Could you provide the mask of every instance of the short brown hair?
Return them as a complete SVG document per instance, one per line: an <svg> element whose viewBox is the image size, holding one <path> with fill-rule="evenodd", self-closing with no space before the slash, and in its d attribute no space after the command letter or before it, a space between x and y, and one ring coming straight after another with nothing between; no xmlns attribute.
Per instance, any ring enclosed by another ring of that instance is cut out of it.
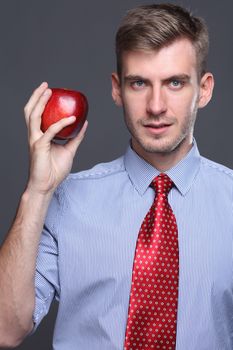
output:
<svg viewBox="0 0 233 350"><path fill-rule="evenodd" d="M122 53L126 51L145 50L157 50L170 44L174 41L180 38L186 38L190 40L195 47L197 60L197 70L199 78L206 72L207 56L208 55L209 43L208 30L204 20L202 18L193 16L190 12L180 6L167 3L168 4L156 4L139 6L134 9L129 10L123 19L116 35L116 48L117 70L119 77L121 77L122 63Z"/></svg>

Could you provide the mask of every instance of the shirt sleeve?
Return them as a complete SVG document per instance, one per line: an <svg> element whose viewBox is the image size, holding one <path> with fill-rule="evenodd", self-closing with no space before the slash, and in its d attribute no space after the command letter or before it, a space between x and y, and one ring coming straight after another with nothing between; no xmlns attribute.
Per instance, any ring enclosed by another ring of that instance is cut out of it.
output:
<svg viewBox="0 0 233 350"><path fill-rule="evenodd" d="M33 315L34 327L32 333L35 331L43 318L48 312L52 301L55 297L59 301L60 289L59 279L58 262L58 245L56 228L59 220L58 221L60 206L57 194L55 194L50 204L43 229L39 246L36 266L35 285L35 307Z"/></svg>

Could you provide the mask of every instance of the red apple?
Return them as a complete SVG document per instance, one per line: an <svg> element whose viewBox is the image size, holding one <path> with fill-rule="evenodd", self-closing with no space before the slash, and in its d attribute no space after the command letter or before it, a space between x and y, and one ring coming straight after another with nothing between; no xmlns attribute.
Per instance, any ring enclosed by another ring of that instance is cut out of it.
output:
<svg viewBox="0 0 233 350"><path fill-rule="evenodd" d="M52 94L50 98L45 107L41 120L41 129L44 133L48 128L49 126L63 118L72 116L76 116L76 121L62 129L59 133L56 134L55 139L70 139L77 135L84 123L85 122L88 110L88 103L86 97L80 92L72 90L57 88L52 88Z"/></svg>

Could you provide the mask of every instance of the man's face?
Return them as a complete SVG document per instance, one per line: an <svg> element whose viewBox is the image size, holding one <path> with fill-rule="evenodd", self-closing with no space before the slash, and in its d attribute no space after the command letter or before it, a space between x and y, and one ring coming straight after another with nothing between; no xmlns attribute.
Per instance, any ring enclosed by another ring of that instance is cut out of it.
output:
<svg viewBox="0 0 233 350"><path fill-rule="evenodd" d="M196 62L196 54L193 45L186 39L181 39L172 43L172 44L157 51L140 51L124 52L122 59L122 70L121 83L118 77L113 75L113 97L118 104L123 106L126 124L132 136L132 145L135 151L144 158L147 159L147 155L153 153L167 154L177 150L184 153L189 149L192 142L192 135L198 107L203 107L200 103L201 99L200 92L202 83L198 81Z"/></svg>

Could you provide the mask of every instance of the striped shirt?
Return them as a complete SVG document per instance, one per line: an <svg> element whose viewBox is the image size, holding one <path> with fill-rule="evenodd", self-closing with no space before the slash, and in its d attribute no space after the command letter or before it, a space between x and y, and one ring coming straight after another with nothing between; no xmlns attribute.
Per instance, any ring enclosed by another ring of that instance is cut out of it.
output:
<svg viewBox="0 0 233 350"><path fill-rule="evenodd" d="M35 286L36 290L36 304L34 314L35 329L48 311L54 297L59 301L59 308L55 327L53 345L54 350L123 350L131 283L132 269L137 238L141 224L154 199L154 192L150 185L153 178L160 172L143 160L129 147L123 156L111 162L99 164L90 170L69 175L57 189L50 204L42 235L38 254ZM195 139L192 149L177 165L166 172L175 185L170 192L168 199L176 217L179 237L179 258L180 264L179 291L176 350L233 350L233 179L233 171L199 155Z"/></svg>

